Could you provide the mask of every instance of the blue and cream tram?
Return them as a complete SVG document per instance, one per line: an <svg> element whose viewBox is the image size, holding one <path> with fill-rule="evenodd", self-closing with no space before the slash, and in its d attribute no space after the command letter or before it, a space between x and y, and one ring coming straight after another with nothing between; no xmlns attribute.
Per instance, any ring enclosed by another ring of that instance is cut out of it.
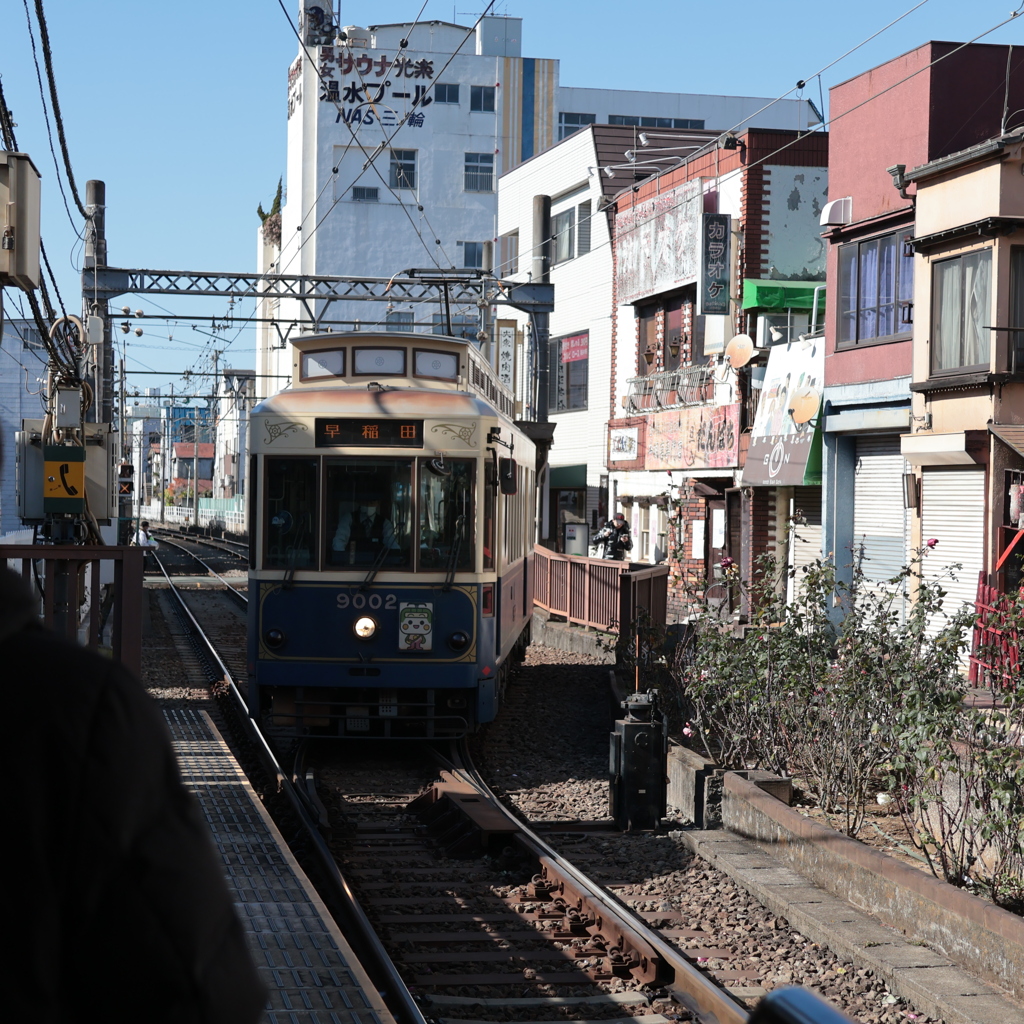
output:
<svg viewBox="0 0 1024 1024"><path fill-rule="evenodd" d="M512 421L513 399L472 345L459 339L426 335L360 332L300 338L293 343L293 386L257 405L251 419L249 626L249 698L251 714L278 735L403 738L457 735L493 719L512 662L527 645L533 599L532 556L535 530L535 447Z"/></svg>

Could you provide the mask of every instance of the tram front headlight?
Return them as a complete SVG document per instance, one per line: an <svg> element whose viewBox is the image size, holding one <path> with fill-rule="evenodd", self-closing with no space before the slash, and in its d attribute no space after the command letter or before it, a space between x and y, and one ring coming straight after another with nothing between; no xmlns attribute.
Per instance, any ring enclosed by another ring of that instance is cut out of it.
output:
<svg viewBox="0 0 1024 1024"><path fill-rule="evenodd" d="M362 640L369 640L374 636L377 630L377 623L371 616L360 616L355 622L353 626L353 630L356 636Z"/></svg>
<svg viewBox="0 0 1024 1024"><path fill-rule="evenodd" d="M460 630L453 633L448 639L449 646L455 651L462 651L466 649L470 643L470 638L469 634Z"/></svg>

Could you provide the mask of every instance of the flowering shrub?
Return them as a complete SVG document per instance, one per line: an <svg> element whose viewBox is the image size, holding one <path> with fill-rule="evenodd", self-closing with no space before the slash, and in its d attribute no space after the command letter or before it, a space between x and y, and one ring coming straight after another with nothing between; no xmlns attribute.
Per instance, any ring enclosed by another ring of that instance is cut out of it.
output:
<svg viewBox="0 0 1024 1024"><path fill-rule="evenodd" d="M995 896L1008 904L1024 894L1024 759L1024 701L1013 690L1002 709L985 711L964 707L965 682L959 670L974 610L944 610L946 569L939 580L925 577L921 567L939 543L932 537L908 566L884 583L868 580L856 564L849 584L839 581L833 561L819 560L795 573L763 557L752 582L741 581L737 566L722 564L723 578L717 581L751 609L748 623L738 630L710 605L701 603L693 643L677 648L671 664L671 693L683 731L698 749L726 768L758 768L798 777L833 826L855 836L879 790L897 809L936 874L960 886L983 878ZM794 599L785 600L787 579L794 576ZM1018 609L1020 627L1024 627L1024 607Z"/></svg>

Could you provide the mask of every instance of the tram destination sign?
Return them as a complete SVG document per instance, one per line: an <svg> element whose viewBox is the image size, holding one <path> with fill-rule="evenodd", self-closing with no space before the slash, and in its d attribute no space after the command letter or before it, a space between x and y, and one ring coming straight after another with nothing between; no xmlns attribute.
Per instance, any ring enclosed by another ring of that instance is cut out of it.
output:
<svg viewBox="0 0 1024 1024"><path fill-rule="evenodd" d="M315 418L315 447L400 447L423 448L423 421L369 418Z"/></svg>

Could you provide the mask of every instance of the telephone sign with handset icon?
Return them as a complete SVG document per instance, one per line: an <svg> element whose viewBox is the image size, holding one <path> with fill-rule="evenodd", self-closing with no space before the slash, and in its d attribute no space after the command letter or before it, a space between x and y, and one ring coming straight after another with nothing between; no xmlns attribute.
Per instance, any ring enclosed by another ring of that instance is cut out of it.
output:
<svg viewBox="0 0 1024 1024"><path fill-rule="evenodd" d="M85 511L85 476L86 454L85 449L77 445L46 446L44 452L43 501L44 513L76 513Z"/></svg>

